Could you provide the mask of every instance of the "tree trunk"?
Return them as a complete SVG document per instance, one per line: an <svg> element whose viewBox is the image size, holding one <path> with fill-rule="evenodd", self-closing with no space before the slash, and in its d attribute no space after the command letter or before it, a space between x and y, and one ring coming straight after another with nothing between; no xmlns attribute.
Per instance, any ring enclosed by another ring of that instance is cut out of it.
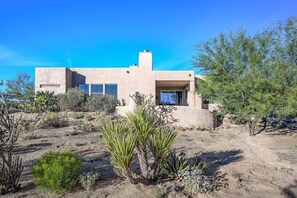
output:
<svg viewBox="0 0 297 198"><path fill-rule="evenodd" d="M148 163L147 150L146 145L139 145L137 148L137 153L139 161L140 168L142 176L147 179L149 178L149 168Z"/></svg>
<svg viewBox="0 0 297 198"><path fill-rule="evenodd" d="M125 177L129 179L127 180L131 181L129 182L133 184L138 184L139 182L139 178L138 177L134 177L133 174L134 173L130 170L128 170L125 174L124 172Z"/></svg>
<svg viewBox="0 0 297 198"><path fill-rule="evenodd" d="M249 134L250 136L254 136L255 134L255 130L256 122L252 120L251 120L249 121L248 122Z"/></svg>
<svg viewBox="0 0 297 198"><path fill-rule="evenodd" d="M265 118L262 119L263 123L263 128L256 133L257 134L258 134L265 130L266 132L267 123L267 119Z"/></svg>

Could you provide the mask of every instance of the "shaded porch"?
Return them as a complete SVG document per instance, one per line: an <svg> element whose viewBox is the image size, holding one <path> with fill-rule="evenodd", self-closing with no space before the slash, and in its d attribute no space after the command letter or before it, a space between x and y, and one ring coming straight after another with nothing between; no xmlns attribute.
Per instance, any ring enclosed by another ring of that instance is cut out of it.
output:
<svg viewBox="0 0 297 198"><path fill-rule="evenodd" d="M156 98L156 105L169 105L184 106L188 106L189 104L190 81L171 81L164 80L160 81L156 81L156 94L155 92Z"/></svg>

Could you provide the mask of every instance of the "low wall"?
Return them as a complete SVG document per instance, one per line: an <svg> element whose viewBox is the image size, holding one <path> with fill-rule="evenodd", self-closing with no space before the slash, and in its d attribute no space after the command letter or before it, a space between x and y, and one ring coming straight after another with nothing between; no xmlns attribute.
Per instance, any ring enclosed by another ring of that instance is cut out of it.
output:
<svg viewBox="0 0 297 198"><path fill-rule="evenodd" d="M173 117L178 120L178 121L173 124L175 126L190 127L194 127L199 128L197 127L204 128L213 128L214 124L214 120L213 115L209 110L203 109L196 109L195 107L185 106L175 106L176 108L177 109L173 111ZM129 112L133 110L134 109L128 106L120 106L118 107L117 108L117 113L120 115L125 116L127 112Z"/></svg>
<svg viewBox="0 0 297 198"><path fill-rule="evenodd" d="M176 110L174 111L173 112L173 117L176 119L178 119L178 122L174 123L175 126L192 127L209 128L213 128L214 124L214 120L213 115L209 110L205 109L196 109L195 107L183 106L176 106Z"/></svg>

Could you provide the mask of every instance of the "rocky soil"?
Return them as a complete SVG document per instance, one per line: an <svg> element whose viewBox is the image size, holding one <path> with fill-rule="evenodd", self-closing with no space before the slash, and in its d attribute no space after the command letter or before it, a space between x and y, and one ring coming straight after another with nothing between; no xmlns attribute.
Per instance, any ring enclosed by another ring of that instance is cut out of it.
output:
<svg viewBox="0 0 297 198"><path fill-rule="evenodd" d="M179 139L175 145L176 151L189 157L198 156L209 165L208 173L212 174L219 171L226 174L228 181L229 187L209 194L198 194L197 197L229 197L227 198L250 197L268 198L275 197L297 197L297 132L292 132L285 135L276 135L273 133L265 132L254 137L249 137L245 126L221 127L215 130L200 130L188 129L179 131ZM73 126L88 122L96 123L96 119L92 120L89 116L85 115L70 119L70 126L59 127L61 128L27 130L21 134L15 149L15 154L19 154L23 160L24 166L24 171L21 178L21 190L14 194L5 195L5 197L59 197L36 188L33 182L31 168L39 157L49 151L62 151L66 149L70 149L78 152L83 160L85 166L101 167L102 178L90 192L89 194L81 188L77 188L72 192L59 196L72 198L77 197L125 197L134 198L157 197L162 194L168 197L187 197L179 188L174 188L174 182L163 183L156 185L152 185L146 186L142 184L134 185L117 177L110 163L110 157L106 150L98 132L85 132L81 130L75 130ZM96 117L95 113L90 115Z"/></svg>

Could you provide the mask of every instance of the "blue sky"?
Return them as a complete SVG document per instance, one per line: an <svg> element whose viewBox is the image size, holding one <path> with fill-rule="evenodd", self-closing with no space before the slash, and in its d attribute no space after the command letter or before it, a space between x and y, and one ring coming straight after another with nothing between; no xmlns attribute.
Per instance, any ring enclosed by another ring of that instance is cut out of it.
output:
<svg viewBox="0 0 297 198"><path fill-rule="evenodd" d="M242 27L253 33L260 29L273 25L279 20L284 20L291 16L297 15L297 0L291 0L185 0L101 0L0 0L0 79L5 80L14 77L17 72L27 72L34 76L34 66L97 67L125 67L138 62L138 52L147 49L153 52L154 69L161 70L171 69L176 70L192 69L191 58L195 53L194 48L195 44L202 42L217 35L221 31L235 30Z"/></svg>

